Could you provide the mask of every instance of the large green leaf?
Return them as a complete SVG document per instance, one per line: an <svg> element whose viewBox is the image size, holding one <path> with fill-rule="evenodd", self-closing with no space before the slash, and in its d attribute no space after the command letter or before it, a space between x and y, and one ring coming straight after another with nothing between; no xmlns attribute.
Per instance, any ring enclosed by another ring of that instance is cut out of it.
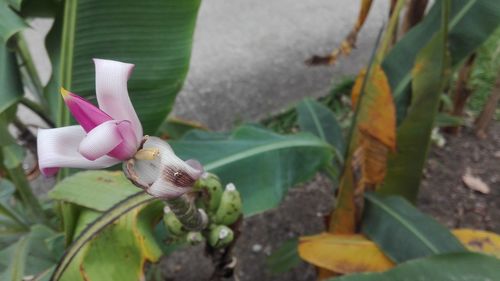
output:
<svg viewBox="0 0 500 281"><path fill-rule="evenodd" d="M456 253L454 254L444 254L407 262L389 271L380 273L370 273L349 275L329 280L334 281L412 281L428 280L445 281L475 281L500 280L500 260L486 255L471 253Z"/></svg>
<svg viewBox="0 0 500 281"><path fill-rule="evenodd" d="M3 113L19 100L23 93L22 85L15 54L7 49L7 48L4 44L0 42L0 118L7 118L8 116L1 113ZM0 23L1 21L1 15L0 17Z"/></svg>
<svg viewBox="0 0 500 281"><path fill-rule="evenodd" d="M143 192L138 192L117 204L102 214L98 212L87 209L80 216L78 228L84 229L77 232L78 236L66 251L53 273L51 280L87 280L87 276L91 280L140 280L145 260L156 261L161 254L161 250L156 244L153 234L153 225L161 215L162 204L156 204L146 205L154 199Z"/></svg>
<svg viewBox="0 0 500 281"><path fill-rule="evenodd" d="M390 197L384 198L372 193L365 193L366 200L362 226L362 232L366 234L370 239L377 243L387 256L397 263L406 261L411 259L444 253L466 251L466 250L450 231L430 217L422 213L401 197Z"/></svg>
<svg viewBox="0 0 500 281"><path fill-rule="evenodd" d="M94 70L92 58L112 59L136 64L134 72L129 82L129 92L135 108L141 120L146 134L154 134L171 109L176 95L181 88L188 69L194 28L200 0L153 0L147 1L125 0L68 0L65 7L64 26L62 38L60 84L81 95L88 97L95 97ZM69 123L65 113L59 121L60 125Z"/></svg>
<svg viewBox="0 0 500 281"><path fill-rule="evenodd" d="M250 126L244 126L234 131L232 135L224 139L220 139L221 135L217 134L215 140L207 137L208 133L199 133L198 139L188 139L170 142L176 153L185 159L194 158L199 160L204 165L205 169L218 175L224 183L233 182L241 193L243 202L245 215L251 215L277 206L284 196L288 188L298 183L309 179L324 165L331 162L333 158L333 150L330 145L309 134L281 135L259 128Z"/></svg>
<svg viewBox="0 0 500 281"><path fill-rule="evenodd" d="M472 52L486 40L489 36L500 24L500 1L492 0L451 0L449 35L449 42L452 61L452 65L455 66ZM405 115L405 109L410 101L412 76L411 72L414 66L415 59L422 48L428 44L434 34L440 29L441 9L441 1L437 1L423 21L409 32L399 41L385 58L382 66L387 74L397 104L399 121Z"/></svg>
<svg viewBox="0 0 500 281"><path fill-rule="evenodd" d="M14 9L19 10L21 1L4 0L0 0L0 45L4 46L11 36L18 32L27 26L24 22L22 18L14 11Z"/></svg>
<svg viewBox="0 0 500 281"><path fill-rule="evenodd" d="M108 225L100 231L96 237L88 241L78 254L62 276L60 280L77 281L94 280L98 281L115 280L132 281L144 279L144 267L146 261L152 262L156 262L161 255L161 251L153 235L153 227L162 214L163 203L157 202L154 204L135 208L126 213L113 223ZM93 220L94 216L101 214L87 209L85 212L91 212L90 220ZM80 222L86 224L88 220L83 220ZM76 239L77 244L80 238Z"/></svg>
<svg viewBox="0 0 500 281"><path fill-rule="evenodd" d="M121 171L112 172L106 171L83 171L66 178L55 186L49 195L53 199L69 202L91 209L98 211L105 211L122 200L140 191L140 190L129 182L125 177Z"/></svg>
<svg viewBox="0 0 500 281"><path fill-rule="evenodd" d="M444 70L446 67L446 47L445 49L446 39L443 32L439 32L419 53L416 59L412 74L413 81L412 86L413 98L406 117L401 124L397 131L397 152L389 154L387 169L387 173L383 184L379 191L383 194L396 194L405 196L409 200L414 202L417 195L423 168L427 155L427 151L430 144L430 138L434 124L440 101L440 96L443 89L444 81Z"/></svg>
<svg viewBox="0 0 500 281"><path fill-rule="evenodd" d="M310 98L306 98L296 106L298 115L297 118L298 124L301 130L306 132L310 132L334 146L337 150L339 155L343 157L345 149L345 143L341 128L332 110L320 103Z"/></svg>

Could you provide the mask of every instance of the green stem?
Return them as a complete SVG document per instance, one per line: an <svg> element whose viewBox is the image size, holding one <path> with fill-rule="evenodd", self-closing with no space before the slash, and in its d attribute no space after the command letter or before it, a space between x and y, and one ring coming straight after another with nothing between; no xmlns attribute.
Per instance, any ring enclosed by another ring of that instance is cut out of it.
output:
<svg viewBox="0 0 500 281"><path fill-rule="evenodd" d="M393 43L393 37L395 33L395 30L397 26L399 21L399 17L400 13L406 2L406 0L398 0L390 19L389 24L386 30L383 38L381 44L381 46L377 54L376 61L380 63L382 62L383 58L387 53L391 44L392 41Z"/></svg>
<svg viewBox="0 0 500 281"><path fill-rule="evenodd" d="M23 218L8 206L7 205L6 203L0 202L0 212L9 217L14 221L24 230L29 230L29 225L25 222Z"/></svg>
<svg viewBox="0 0 500 281"><path fill-rule="evenodd" d="M71 89L72 75L74 42L76 21L77 0L66 0L64 6L64 13L61 50L60 77L61 85L67 89ZM61 102L58 109L58 118L56 122L57 126L66 126L70 124L69 113L64 104Z"/></svg>
<svg viewBox="0 0 500 281"><path fill-rule="evenodd" d="M186 194L177 198L165 200L166 203L171 210L176 216L186 229L193 231L199 231L203 230L206 226L208 221L207 215L197 208L193 200Z"/></svg>
<svg viewBox="0 0 500 281"><path fill-rule="evenodd" d="M46 113L44 109L38 104L24 97L20 100L20 103L27 107L29 109L42 119L46 124L52 128L56 126L54 123Z"/></svg>
<svg viewBox="0 0 500 281"><path fill-rule="evenodd" d="M16 35L16 40L17 46L16 50L21 62L20 69L21 67L21 72L25 78L25 83L32 93L36 95L42 104L42 108L49 108L43 96L43 86L40 79L37 71L34 64L33 59L29 50L25 39L21 32Z"/></svg>
<svg viewBox="0 0 500 281"><path fill-rule="evenodd" d="M47 224L48 220L41 206L39 201L33 193L29 183L26 178L24 171L20 165L13 168L8 168L9 177L15 185L18 192L23 202L25 207L29 210L35 218L37 222Z"/></svg>
<svg viewBox="0 0 500 281"><path fill-rule="evenodd" d="M37 155L37 140L35 135L29 130L27 126L23 123L17 118L17 117L13 119L12 123L16 128L19 132L17 139L22 142L23 146L25 146L29 151L33 153L33 155Z"/></svg>

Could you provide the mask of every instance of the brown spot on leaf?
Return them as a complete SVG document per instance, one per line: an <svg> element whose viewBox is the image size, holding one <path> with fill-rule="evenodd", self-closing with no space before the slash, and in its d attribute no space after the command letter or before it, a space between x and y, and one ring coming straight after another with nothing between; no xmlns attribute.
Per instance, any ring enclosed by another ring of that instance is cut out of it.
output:
<svg viewBox="0 0 500 281"><path fill-rule="evenodd" d="M99 178L98 176L97 181L105 182L103 183L109 183L114 181L108 178L100 177Z"/></svg>
<svg viewBox="0 0 500 281"><path fill-rule="evenodd" d="M485 244L493 244L491 240L490 239L486 237L487 238L480 238L471 240L467 243L472 247L479 249L477 250L481 250L483 249Z"/></svg>

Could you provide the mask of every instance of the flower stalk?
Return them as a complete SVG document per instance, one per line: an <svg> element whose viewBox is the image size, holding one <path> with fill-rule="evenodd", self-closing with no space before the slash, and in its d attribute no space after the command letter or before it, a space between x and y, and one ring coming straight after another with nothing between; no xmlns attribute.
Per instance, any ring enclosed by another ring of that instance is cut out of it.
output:
<svg viewBox="0 0 500 281"><path fill-rule="evenodd" d="M165 202L172 212L182 224L185 229L191 231L200 231L206 228L208 221L208 217L203 209L198 209L194 202L194 198L189 194L185 194L179 197L165 200Z"/></svg>

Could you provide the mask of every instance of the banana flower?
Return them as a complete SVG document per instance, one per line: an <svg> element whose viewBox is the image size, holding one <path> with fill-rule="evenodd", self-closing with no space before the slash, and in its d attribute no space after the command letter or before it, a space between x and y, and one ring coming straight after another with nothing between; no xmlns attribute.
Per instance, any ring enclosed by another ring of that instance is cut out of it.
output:
<svg viewBox="0 0 500 281"><path fill-rule="evenodd" d="M133 64L101 59L94 59L96 77L95 82L98 107L81 97L61 88L61 94L67 107L79 125L48 129L38 129L37 144L39 166L42 173L47 176L54 176L61 167L92 169L100 169L112 166L121 162L133 162L133 182L143 188L153 196L164 198L171 198L179 196L189 191L194 183L203 173L203 169L198 161L192 160L184 161L178 158L168 144L159 138L144 136L142 127L128 94L127 82L134 68Z"/></svg>

